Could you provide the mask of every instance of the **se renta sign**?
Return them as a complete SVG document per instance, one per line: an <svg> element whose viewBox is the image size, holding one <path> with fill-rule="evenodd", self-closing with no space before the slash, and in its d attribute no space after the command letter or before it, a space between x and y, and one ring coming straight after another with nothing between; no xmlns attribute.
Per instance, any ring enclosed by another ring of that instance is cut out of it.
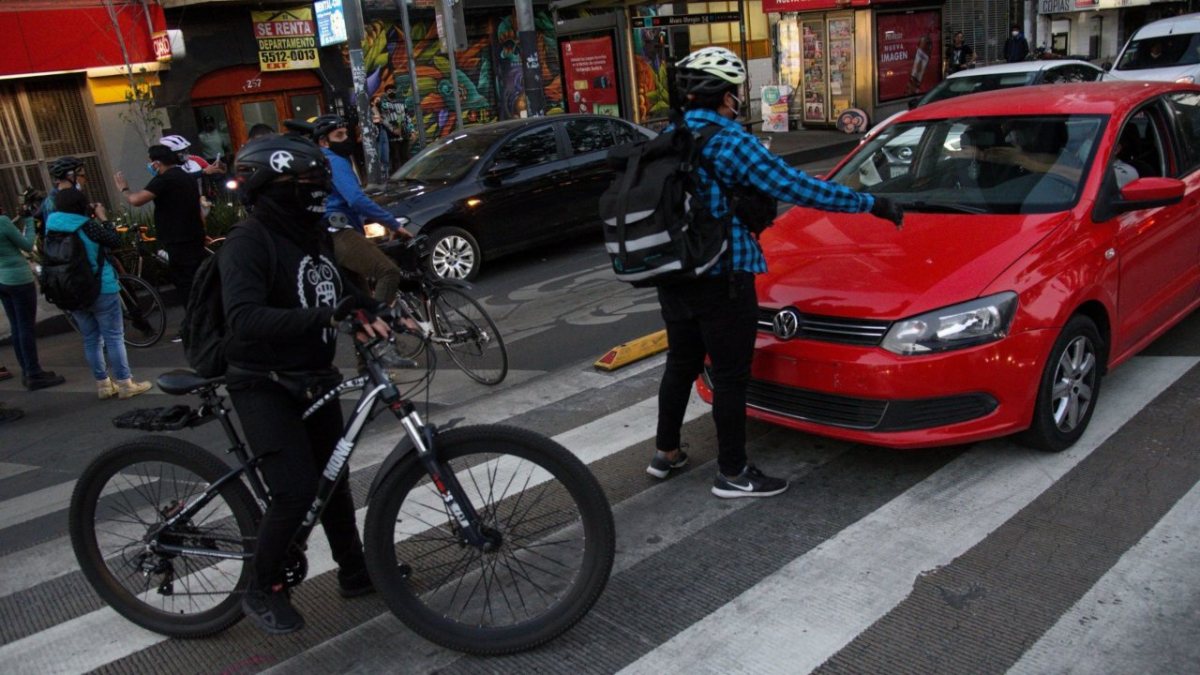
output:
<svg viewBox="0 0 1200 675"><path fill-rule="evenodd" d="M254 33L258 46L260 70L264 72L318 68L320 64L318 51L316 26L311 5L276 10L251 12Z"/></svg>
<svg viewBox="0 0 1200 675"><path fill-rule="evenodd" d="M317 0L314 4L318 34L319 45L323 47L346 42L348 38L343 10L343 0Z"/></svg>

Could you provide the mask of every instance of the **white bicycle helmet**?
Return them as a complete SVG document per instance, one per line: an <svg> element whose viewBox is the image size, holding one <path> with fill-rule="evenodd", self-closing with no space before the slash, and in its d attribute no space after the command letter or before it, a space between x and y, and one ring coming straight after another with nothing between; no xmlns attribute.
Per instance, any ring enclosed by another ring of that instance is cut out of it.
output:
<svg viewBox="0 0 1200 675"><path fill-rule="evenodd" d="M190 143L181 135L168 135L159 139L159 143L166 146L171 150L175 152L182 152L186 150L190 147Z"/></svg>
<svg viewBox="0 0 1200 675"><path fill-rule="evenodd" d="M741 86L746 80L746 69L741 60L730 50L720 47L705 47L690 54L675 64L678 70L677 79L679 85L685 94L719 94L734 86Z"/></svg>

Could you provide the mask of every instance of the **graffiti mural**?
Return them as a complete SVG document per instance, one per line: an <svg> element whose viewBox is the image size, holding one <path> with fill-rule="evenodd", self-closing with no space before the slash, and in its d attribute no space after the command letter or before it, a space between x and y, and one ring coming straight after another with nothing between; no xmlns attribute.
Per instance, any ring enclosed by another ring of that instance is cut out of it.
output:
<svg viewBox="0 0 1200 675"><path fill-rule="evenodd" d="M524 105L523 85L516 43L515 18L511 15L475 17L468 21L468 49L455 52L458 86L457 97L464 125L480 124L518 116ZM441 52L434 22L418 22L411 24L415 74L426 138L430 140L449 134L457 124L449 57ZM417 108L412 83L414 70L408 62L401 25L398 21L375 19L366 26L363 47L368 96L377 97L390 83L395 85L397 94L410 112ZM552 20L546 12L540 12L535 18L539 34L547 112L562 112L561 84ZM348 64L348 50L343 48L344 57Z"/></svg>
<svg viewBox="0 0 1200 675"><path fill-rule="evenodd" d="M633 43L637 111L639 121L667 117L669 113L669 79L667 74L668 56L668 38L666 28L636 28L631 31ZM641 6L640 11L641 16L654 16L658 14L658 6Z"/></svg>

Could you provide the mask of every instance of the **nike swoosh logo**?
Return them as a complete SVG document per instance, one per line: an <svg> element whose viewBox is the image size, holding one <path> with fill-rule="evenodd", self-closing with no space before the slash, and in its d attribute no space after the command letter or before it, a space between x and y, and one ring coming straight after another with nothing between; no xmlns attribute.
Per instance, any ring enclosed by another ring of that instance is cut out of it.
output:
<svg viewBox="0 0 1200 675"><path fill-rule="evenodd" d="M746 486L742 486L738 484L731 482L727 481L727 485L742 491L749 492L754 490L753 484L749 484Z"/></svg>

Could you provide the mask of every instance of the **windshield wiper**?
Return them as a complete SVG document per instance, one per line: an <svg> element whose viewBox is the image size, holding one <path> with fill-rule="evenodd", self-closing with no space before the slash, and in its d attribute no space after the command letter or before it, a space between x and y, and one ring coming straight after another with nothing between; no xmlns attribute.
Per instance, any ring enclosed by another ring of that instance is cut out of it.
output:
<svg viewBox="0 0 1200 675"><path fill-rule="evenodd" d="M983 214L988 212L986 208L948 202L936 201L916 200L911 202L899 202L903 209L921 212L942 213L956 213Z"/></svg>

